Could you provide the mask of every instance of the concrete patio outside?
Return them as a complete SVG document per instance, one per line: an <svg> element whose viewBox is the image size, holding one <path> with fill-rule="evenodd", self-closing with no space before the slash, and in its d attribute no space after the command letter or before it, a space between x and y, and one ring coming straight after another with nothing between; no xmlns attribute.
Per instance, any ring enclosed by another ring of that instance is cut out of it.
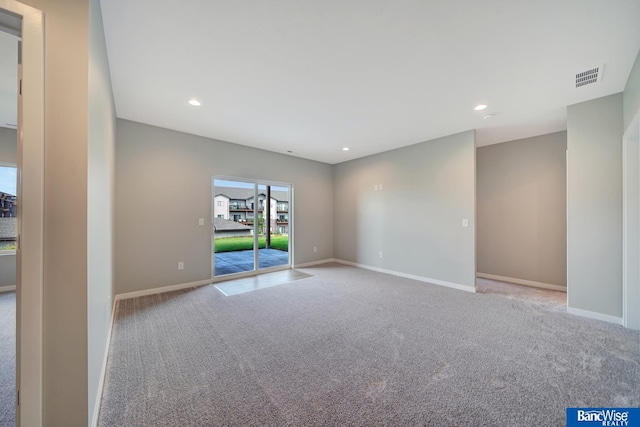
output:
<svg viewBox="0 0 640 427"><path fill-rule="evenodd" d="M223 275L242 272L252 271L254 263L254 250L244 250L242 251L235 251L215 253L215 276ZM270 267L288 265L289 261L289 252L274 249L258 249L258 258L259 268L266 268Z"/></svg>

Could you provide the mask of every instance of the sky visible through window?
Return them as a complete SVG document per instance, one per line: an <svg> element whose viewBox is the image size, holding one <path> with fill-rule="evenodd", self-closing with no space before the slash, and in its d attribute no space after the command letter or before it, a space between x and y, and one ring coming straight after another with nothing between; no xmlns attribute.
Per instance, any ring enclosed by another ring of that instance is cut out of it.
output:
<svg viewBox="0 0 640 427"><path fill-rule="evenodd" d="M214 185L218 187L246 188L254 188L254 184L250 182L232 181L228 180L216 179L214 181ZM277 186L271 185L271 189L275 191L288 191L288 188L284 187ZM259 185L264 186L264 183Z"/></svg>
<svg viewBox="0 0 640 427"><path fill-rule="evenodd" d="M7 194L16 195L16 188L17 174L16 176L17 169L14 167L0 166L0 192L7 193Z"/></svg>

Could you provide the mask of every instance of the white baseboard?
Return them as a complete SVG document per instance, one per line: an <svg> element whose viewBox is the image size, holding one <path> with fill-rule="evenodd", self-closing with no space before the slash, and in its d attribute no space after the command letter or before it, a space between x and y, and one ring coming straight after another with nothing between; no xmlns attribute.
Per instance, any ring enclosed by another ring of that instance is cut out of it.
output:
<svg viewBox="0 0 640 427"><path fill-rule="evenodd" d="M339 259L334 259L333 261L343 264L365 269L378 272L392 275L441 286L451 288L468 292L475 293L475 287L467 286L451 282L419 276L411 274L394 271L352 262Z"/></svg>
<svg viewBox="0 0 640 427"><path fill-rule="evenodd" d="M337 262L337 260L333 258L329 258L331 259L326 259L310 262L293 265L293 268L302 268L309 267L317 265L329 263L333 262Z"/></svg>
<svg viewBox="0 0 640 427"><path fill-rule="evenodd" d="M499 281L534 287L548 289L557 291L566 292L566 287L564 286L557 285L540 282L503 276L481 273L477 272L476 276L482 278Z"/></svg>
<svg viewBox="0 0 640 427"><path fill-rule="evenodd" d="M618 317L600 313L571 307L567 307L567 313L579 316L593 319L607 322L623 326L623 321L622 317Z"/></svg>
<svg viewBox="0 0 640 427"><path fill-rule="evenodd" d="M91 427L98 427L99 414L105 379L109 352L112 333L115 320L116 301L114 301L111 308L111 317L110 324L107 336L107 341L104 354L102 367L98 387L98 393L96 399L93 416L91 424Z"/></svg>
<svg viewBox="0 0 640 427"><path fill-rule="evenodd" d="M14 285L10 285L12 286L6 286L0 287L0 293L5 292L17 291L16 290L16 286Z"/></svg>
<svg viewBox="0 0 640 427"><path fill-rule="evenodd" d="M115 301L150 295L158 294L168 292L196 287L211 284L211 279L206 279L206 280L166 286L165 287L155 288L144 290L118 294L115 297Z"/></svg>

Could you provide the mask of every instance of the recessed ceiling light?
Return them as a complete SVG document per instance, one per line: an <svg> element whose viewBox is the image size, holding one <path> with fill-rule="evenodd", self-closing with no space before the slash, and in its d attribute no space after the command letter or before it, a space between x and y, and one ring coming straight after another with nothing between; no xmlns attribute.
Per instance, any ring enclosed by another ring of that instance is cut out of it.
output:
<svg viewBox="0 0 640 427"><path fill-rule="evenodd" d="M483 110L487 108L487 105L483 104L481 104L477 105L474 109L475 111L479 111Z"/></svg>
<svg viewBox="0 0 640 427"><path fill-rule="evenodd" d="M345 151L349 151L349 147L343 147L343 149L341 150Z"/></svg>
<svg viewBox="0 0 640 427"><path fill-rule="evenodd" d="M195 99L191 99L188 101L190 105L195 106L199 106L202 104L197 100Z"/></svg>

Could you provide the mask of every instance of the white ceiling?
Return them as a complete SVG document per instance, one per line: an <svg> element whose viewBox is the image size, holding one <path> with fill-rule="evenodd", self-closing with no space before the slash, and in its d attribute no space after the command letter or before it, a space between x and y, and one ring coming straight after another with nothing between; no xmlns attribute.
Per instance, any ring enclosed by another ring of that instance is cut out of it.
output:
<svg viewBox="0 0 640 427"><path fill-rule="evenodd" d="M17 100L18 70L17 66L18 38L0 30L0 127L7 127L14 128L17 123Z"/></svg>
<svg viewBox="0 0 640 427"><path fill-rule="evenodd" d="M316 160L332 164L476 128L478 145L502 142L566 129L566 106L622 91L640 47L640 0L459 0L455 1L415 0L102 0L102 5L117 117L235 143ZM604 63L605 67L602 82L576 89L573 81L576 73ZM486 121L472 108L480 102L490 105L486 112L497 114ZM203 103L197 109L186 102L193 96Z"/></svg>

